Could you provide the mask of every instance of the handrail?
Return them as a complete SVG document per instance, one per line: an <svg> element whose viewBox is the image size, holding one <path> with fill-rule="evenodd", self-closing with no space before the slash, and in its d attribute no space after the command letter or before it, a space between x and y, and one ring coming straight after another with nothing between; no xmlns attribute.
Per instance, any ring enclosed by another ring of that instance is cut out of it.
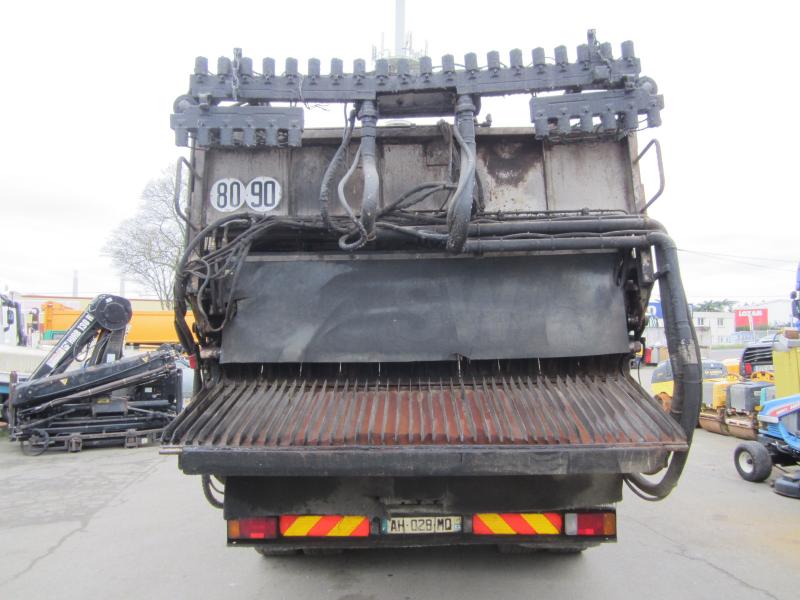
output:
<svg viewBox="0 0 800 600"><path fill-rule="evenodd" d="M659 188L655 195L647 202L640 212L643 213L663 194L665 187L665 177L660 142L654 137L645 147L633 162L634 165L638 164L639 162L651 147L655 145L660 184Z"/></svg>
<svg viewBox="0 0 800 600"><path fill-rule="evenodd" d="M187 225L191 229L196 229L191 223L187 215L180 209L180 196L182 177L182 167L184 163L192 175L197 179L201 179L199 175L185 157L182 156L177 159L176 166L176 177L175 181L173 203L176 213Z"/></svg>

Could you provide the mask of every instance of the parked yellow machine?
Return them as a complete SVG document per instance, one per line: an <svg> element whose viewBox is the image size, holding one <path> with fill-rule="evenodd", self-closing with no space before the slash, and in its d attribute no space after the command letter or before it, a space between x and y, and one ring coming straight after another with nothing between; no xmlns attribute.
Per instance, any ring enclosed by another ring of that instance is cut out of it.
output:
<svg viewBox="0 0 800 600"><path fill-rule="evenodd" d="M134 311L129 325L129 329L126 340L129 345L158 345L166 343L178 343L178 338L175 330L174 321L174 311ZM48 302L43 305L43 339L55 338L68 329L82 312L56 302ZM190 312L187 316L187 321L193 324L193 317Z"/></svg>
<svg viewBox="0 0 800 600"><path fill-rule="evenodd" d="M782 398L800 393L800 340L787 337L773 345L773 351L774 377L776 387L775 394L775 398Z"/></svg>
<svg viewBox="0 0 800 600"><path fill-rule="evenodd" d="M671 364L668 359L659 364L653 372L651 380L651 392L656 399L660 401L665 411L669 412L674 391L674 384ZM738 375L732 376L730 372L722 362L702 359L703 372L704 398L708 392L706 388L709 384L725 386L740 379ZM714 399L721 394L723 407L725 403L725 387L720 387L718 391L714 389Z"/></svg>
<svg viewBox="0 0 800 600"><path fill-rule="evenodd" d="M708 431L748 439L756 439L758 428L757 416L765 399L787 397L800 393L800 343L794 330L789 329L772 344L770 370L763 369L744 371L739 368L739 361L728 359L720 362L703 359L703 399L698 424ZM674 384L669 360L664 361L654 370L651 381L651 392L668 412L670 408ZM747 394L753 395L750 401L746 399Z"/></svg>
<svg viewBox="0 0 800 600"><path fill-rule="evenodd" d="M738 360L735 367L729 363L703 359L703 400L698 422L701 427L708 431L748 439L755 439L756 412L744 412L730 409L728 405L729 387L742 381L738 373ZM665 411L670 411L674 384L670 361L664 361L658 365L653 373L651 381L651 392L661 403Z"/></svg>

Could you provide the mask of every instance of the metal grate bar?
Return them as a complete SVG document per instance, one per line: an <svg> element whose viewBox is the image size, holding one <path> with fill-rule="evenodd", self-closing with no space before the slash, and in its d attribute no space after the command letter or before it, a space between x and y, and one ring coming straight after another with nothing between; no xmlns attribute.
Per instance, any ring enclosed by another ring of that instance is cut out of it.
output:
<svg viewBox="0 0 800 600"><path fill-rule="evenodd" d="M335 380L269 379L258 377L225 378L204 388L186 410L165 432L165 444L184 446L241 447L366 447L432 445L490 445L653 446L683 444L684 436L678 425L642 390L627 376L615 375L483 377L470 381L429 381L394 380L386 382L344 378Z"/></svg>

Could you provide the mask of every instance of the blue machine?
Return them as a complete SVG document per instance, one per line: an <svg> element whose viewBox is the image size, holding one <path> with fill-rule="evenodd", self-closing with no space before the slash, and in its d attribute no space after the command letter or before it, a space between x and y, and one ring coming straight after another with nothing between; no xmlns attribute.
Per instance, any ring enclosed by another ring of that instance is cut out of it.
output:
<svg viewBox="0 0 800 600"><path fill-rule="evenodd" d="M739 444L734 454L734 463L741 477L749 481L763 481L769 477L773 464L785 466L794 465L800 462L800 393L766 402L758 415L759 427L758 441L752 441ZM784 495L800 499L800 471L780 477L774 484L774 492Z"/></svg>

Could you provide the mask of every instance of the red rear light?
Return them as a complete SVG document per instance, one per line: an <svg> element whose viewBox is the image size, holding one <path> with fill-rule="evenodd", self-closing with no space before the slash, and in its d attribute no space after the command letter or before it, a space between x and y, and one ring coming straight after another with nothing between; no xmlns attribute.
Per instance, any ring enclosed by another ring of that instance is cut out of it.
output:
<svg viewBox="0 0 800 600"><path fill-rule="evenodd" d="M612 512L588 512L586 513L567 513L565 516L565 526L564 530L567 535L587 536L612 536L616 535L616 515Z"/></svg>
<svg viewBox="0 0 800 600"><path fill-rule="evenodd" d="M577 535L586 535L590 536L601 535L603 534L603 513L592 513L590 514L579 514L577 517Z"/></svg>
<svg viewBox="0 0 800 600"><path fill-rule="evenodd" d="M196 370L197 368L197 359L195 354L189 354L188 359L189 365L191 369Z"/></svg>
<svg viewBox="0 0 800 600"><path fill-rule="evenodd" d="M745 363L744 367L746 376L750 376L751 375L753 371L753 367L751 363Z"/></svg>
<svg viewBox="0 0 800 600"><path fill-rule="evenodd" d="M228 539L246 539L250 540L271 539L277 537L277 517L256 517L258 518L237 519L228 521Z"/></svg>

